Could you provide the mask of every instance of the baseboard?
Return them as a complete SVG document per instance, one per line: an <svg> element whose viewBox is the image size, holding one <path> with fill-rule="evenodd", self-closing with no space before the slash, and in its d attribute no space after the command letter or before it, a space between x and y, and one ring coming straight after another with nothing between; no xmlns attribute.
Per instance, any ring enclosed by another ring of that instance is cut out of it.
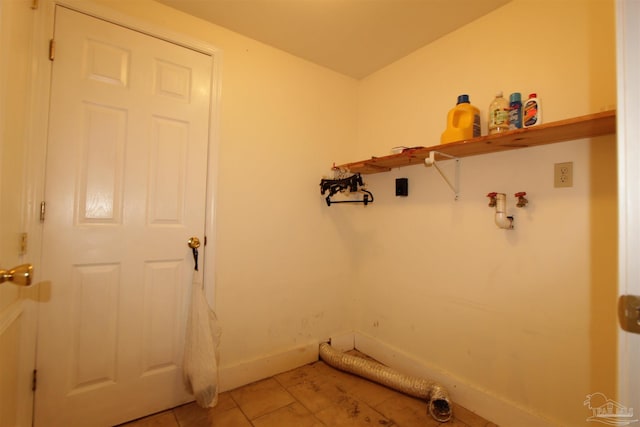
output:
<svg viewBox="0 0 640 427"><path fill-rule="evenodd" d="M220 392L231 390L242 386L313 362L318 360L319 346L319 341L312 341L296 347L255 359L241 362L230 366L221 366L219 369L219 386Z"/></svg>
<svg viewBox="0 0 640 427"><path fill-rule="evenodd" d="M449 391L452 401L499 425L516 425L520 427L552 427L556 424L515 404L476 386L463 381L454 375L430 365L398 349L384 343L368 335L356 332L354 338L356 349L385 365L406 374L435 381L439 383Z"/></svg>

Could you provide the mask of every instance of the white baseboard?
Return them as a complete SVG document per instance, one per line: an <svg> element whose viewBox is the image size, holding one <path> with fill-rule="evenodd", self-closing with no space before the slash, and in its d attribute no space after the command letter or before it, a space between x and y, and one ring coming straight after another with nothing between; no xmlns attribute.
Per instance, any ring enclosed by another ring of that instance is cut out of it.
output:
<svg viewBox="0 0 640 427"><path fill-rule="evenodd" d="M319 348L319 341L312 341L296 347L273 354L247 361L243 361L237 364L229 366L221 366L219 369L219 390L222 392L234 389L242 386L313 362L318 360Z"/></svg>
<svg viewBox="0 0 640 427"><path fill-rule="evenodd" d="M499 425L526 427L552 427L557 425L537 414L531 412L513 402L508 401L476 386L463 381L454 375L430 365L398 349L388 345L368 335L355 332L355 348L359 351L400 372L405 374L436 381L448 390L452 401L489 420Z"/></svg>

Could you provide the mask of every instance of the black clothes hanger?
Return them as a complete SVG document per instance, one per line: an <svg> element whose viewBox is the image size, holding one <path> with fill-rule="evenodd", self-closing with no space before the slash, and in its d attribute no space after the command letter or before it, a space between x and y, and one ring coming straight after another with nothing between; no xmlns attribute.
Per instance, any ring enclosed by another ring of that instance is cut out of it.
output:
<svg viewBox="0 0 640 427"><path fill-rule="evenodd" d="M321 189L321 194L323 195L328 191L329 193L325 199L328 206L338 203L362 203L366 206L368 204L373 202L374 198L372 193L363 189L358 189L358 185L363 186L364 184L360 173L357 173L349 177L338 179L321 179L320 185ZM347 189L350 193L359 192L365 193L362 200L346 200L332 201L331 197L339 192L347 191Z"/></svg>

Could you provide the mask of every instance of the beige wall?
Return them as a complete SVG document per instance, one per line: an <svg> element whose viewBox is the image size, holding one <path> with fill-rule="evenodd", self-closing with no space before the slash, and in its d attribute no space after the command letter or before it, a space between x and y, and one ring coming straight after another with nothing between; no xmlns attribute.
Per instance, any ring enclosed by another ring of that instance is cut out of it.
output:
<svg viewBox="0 0 640 427"><path fill-rule="evenodd" d="M599 111L615 105L613 0L515 1L359 82L149 1L99 0L125 13L215 45L223 51L218 170L216 306L222 328L221 369L230 368L353 329L394 347L487 393L562 425L580 425L590 413L581 405L587 393L599 391L614 397L615 357L616 216L615 207L615 138L610 136L463 159L461 170L461 198L458 202L435 171L418 165L364 178L377 199L372 206L325 206L317 185L333 161L341 163L388 153L391 146L435 145L458 94L469 93L483 115L496 90L539 93L546 122ZM509 213L516 216L514 231L497 230L485 196L490 190L508 193ZM574 161L574 188L556 190L552 185L553 163ZM409 177L409 198L394 197L394 178ZM512 193L527 191L530 205L516 212ZM441 164L449 172L453 164Z"/></svg>
<svg viewBox="0 0 640 427"><path fill-rule="evenodd" d="M358 269L357 329L495 396L509 401L560 425L580 425L591 414L582 404L587 394L598 391L615 397L616 199L615 136L608 136L523 150L464 158L461 164L461 199L454 202L453 194L433 168L415 166L364 177L376 196L375 208L354 215L351 226L364 260ZM538 92L546 122L615 108L614 1L516 1L431 44L362 81L360 89L358 158L387 154L392 146L436 145L458 94L469 93L472 103L481 109L484 134L487 108L496 92ZM496 228L486 194L493 191L507 193L509 214L515 215L515 230L507 231ZM574 162L574 188L553 188L553 163ZM409 198L394 197L395 177L409 177ZM515 208L514 192L526 190L530 203L525 209ZM454 164L445 161L441 167L452 175Z"/></svg>

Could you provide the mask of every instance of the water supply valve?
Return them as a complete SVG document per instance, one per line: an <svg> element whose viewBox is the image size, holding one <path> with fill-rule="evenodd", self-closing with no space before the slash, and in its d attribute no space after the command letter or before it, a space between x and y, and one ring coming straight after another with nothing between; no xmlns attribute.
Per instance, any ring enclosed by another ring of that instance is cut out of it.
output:
<svg viewBox="0 0 640 427"><path fill-rule="evenodd" d="M487 197L490 199L489 202L488 206L491 207L495 207L497 202L497 192L491 192L487 194Z"/></svg>
<svg viewBox="0 0 640 427"><path fill-rule="evenodd" d="M518 192L513 195L517 198L517 200L516 207L520 208L524 207L528 204L528 200L524 197L528 193L524 192Z"/></svg>

